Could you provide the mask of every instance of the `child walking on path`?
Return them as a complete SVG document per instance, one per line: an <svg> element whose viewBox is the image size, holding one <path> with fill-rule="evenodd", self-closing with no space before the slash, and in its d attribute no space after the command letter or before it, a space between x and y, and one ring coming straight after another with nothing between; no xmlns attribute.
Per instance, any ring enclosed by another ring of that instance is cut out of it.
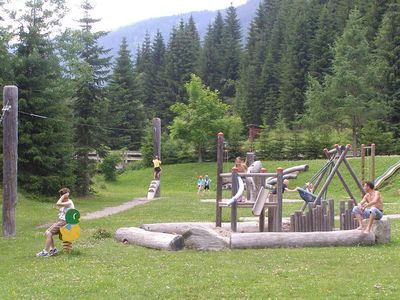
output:
<svg viewBox="0 0 400 300"><path fill-rule="evenodd" d="M207 176L209 175L205 175L204 180L204 191L205 191L209 192L210 190L211 179Z"/></svg>
<svg viewBox="0 0 400 300"><path fill-rule="evenodd" d="M204 181L203 176L200 175L197 181L197 185L198 189L197 194L200 194L204 187Z"/></svg>
<svg viewBox="0 0 400 300"><path fill-rule="evenodd" d="M70 190L67 188L63 188L59 190L60 197L56 204L56 205L59 210L58 221L56 222L47 229L45 233L45 246L43 250L36 254L37 257L48 257L54 255L58 253L58 251L54 244L53 235L59 234L62 227L66 225L65 215L68 209L75 208L73 201L69 197Z"/></svg>

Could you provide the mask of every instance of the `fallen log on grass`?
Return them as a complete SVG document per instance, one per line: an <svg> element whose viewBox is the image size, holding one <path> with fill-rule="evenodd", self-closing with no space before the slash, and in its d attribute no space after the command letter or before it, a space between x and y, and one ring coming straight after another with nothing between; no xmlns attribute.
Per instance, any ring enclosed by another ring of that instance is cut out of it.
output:
<svg viewBox="0 0 400 300"><path fill-rule="evenodd" d="M291 247L295 248L299 247L313 247L336 246L371 245L375 243L375 237L374 233L365 234L359 230L342 230L340 231L318 232L270 232L248 233L233 233L231 236L231 248L234 249L259 248L268 248Z"/></svg>
<svg viewBox="0 0 400 300"><path fill-rule="evenodd" d="M150 248L156 249L173 250L173 251L180 250L184 247L183 239L181 235L170 234L164 233L147 231L139 228L133 227L127 228L120 228L116 231L115 238L118 241L129 244L138 245Z"/></svg>
<svg viewBox="0 0 400 300"><path fill-rule="evenodd" d="M225 237L221 235L217 232L215 230L203 227L195 227L188 230L183 236L185 247L198 250L221 250L229 248L229 238L225 236Z"/></svg>
<svg viewBox="0 0 400 300"><path fill-rule="evenodd" d="M188 231L193 228L202 228L215 229L215 223L211 222L178 222L174 223L162 223L144 224L139 227L147 231L161 232L166 233L183 235ZM238 222L238 232L259 232L259 227L258 222ZM231 224L226 222L222 223L222 228L230 231Z"/></svg>

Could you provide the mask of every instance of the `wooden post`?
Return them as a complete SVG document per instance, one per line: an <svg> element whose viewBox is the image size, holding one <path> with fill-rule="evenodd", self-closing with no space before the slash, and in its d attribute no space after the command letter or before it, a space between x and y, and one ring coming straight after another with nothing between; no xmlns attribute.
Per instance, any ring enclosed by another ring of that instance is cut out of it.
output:
<svg viewBox="0 0 400 300"><path fill-rule="evenodd" d="M342 216L344 215L345 211L345 200L344 202L343 200L339 202L339 209L340 225L340 230L344 230L345 229L344 226L344 221L342 221Z"/></svg>
<svg viewBox="0 0 400 300"><path fill-rule="evenodd" d="M237 232L237 202L234 202L231 206L231 228L232 232ZM233 169L232 167L232 196L236 195L236 192L237 194L239 188L238 183L238 170L235 166Z"/></svg>
<svg viewBox="0 0 400 300"><path fill-rule="evenodd" d="M366 192L365 191L362 184L361 183L357 177L353 169L347 160L345 156L344 157L343 161L347 168L350 174L353 178L358 188L360 189L362 196L364 196ZM340 149L338 145L335 145L335 146L339 153L340 153ZM347 148L351 148L350 147L349 143L346 147L345 151L342 152L346 152ZM353 200L355 200L354 197ZM355 203L357 204L356 201Z"/></svg>
<svg viewBox="0 0 400 300"><path fill-rule="evenodd" d="M361 147L361 163L360 167L361 171L361 182L364 183L365 181L365 153L366 151L365 144L362 144Z"/></svg>
<svg viewBox="0 0 400 300"><path fill-rule="evenodd" d="M375 158L376 146L375 144L371 144L371 168L370 173L371 171L370 177L370 181L373 182L374 182L375 178Z"/></svg>
<svg viewBox="0 0 400 300"><path fill-rule="evenodd" d="M312 204L310 203L307 204L308 208L309 224L309 230L311 231L315 231L315 229L313 219L313 211Z"/></svg>
<svg viewBox="0 0 400 300"><path fill-rule="evenodd" d="M282 192L283 184L283 173L284 169L282 168L277 168L277 182L276 186L277 194L276 192L277 198L277 210L276 227L276 231L281 232L282 230L282 218L283 198L283 190Z"/></svg>
<svg viewBox="0 0 400 300"><path fill-rule="evenodd" d="M319 193L316 198L314 202L314 205L318 205L320 202L322 196L325 192L329 185L332 179L339 167L342 161L345 160L345 157L350 147L350 145L347 145L344 151L343 151L338 159L335 164L331 172L325 182ZM337 145L336 145L337 147L339 146Z"/></svg>
<svg viewBox="0 0 400 300"><path fill-rule="evenodd" d="M335 221L334 216L335 218L334 209L334 201L333 199L329 199L328 201L329 211L330 226L329 231L334 230L335 226Z"/></svg>
<svg viewBox="0 0 400 300"><path fill-rule="evenodd" d="M339 171L338 169L336 172L343 186L351 199L354 199L354 197L350 189L345 181L343 177ZM325 155L326 155L328 159L330 159L334 158L334 154L331 158L331 155L327 149L324 149Z"/></svg>
<svg viewBox="0 0 400 300"><path fill-rule="evenodd" d="M224 135L221 131L217 135L217 179L216 200L216 225L217 227L221 227L222 221L222 209L219 205L219 204L222 200L222 178L220 175L223 171L223 166L224 144Z"/></svg>
<svg viewBox="0 0 400 300"><path fill-rule="evenodd" d="M158 158L161 162L161 119L159 118L153 118L153 156L158 156ZM155 193L154 197L160 197L161 193L161 176L159 176L159 186Z"/></svg>
<svg viewBox="0 0 400 300"><path fill-rule="evenodd" d="M18 88L15 86L5 86L3 92L3 111L4 115L3 122L3 207L2 214L3 212L2 224L4 237L16 236L16 215L17 193L17 171L18 149Z"/></svg>
<svg viewBox="0 0 400 300"><path fill-rule="evenodd" d="M259 231L262 232L265 230L265 209L264 206L259 217ZM259 180L261 180L261 185L264 189L266 185L266 179L267 178L263 177ZM265 168L261 168L260 171L262 173L266 173L267 169Z"/></svg>

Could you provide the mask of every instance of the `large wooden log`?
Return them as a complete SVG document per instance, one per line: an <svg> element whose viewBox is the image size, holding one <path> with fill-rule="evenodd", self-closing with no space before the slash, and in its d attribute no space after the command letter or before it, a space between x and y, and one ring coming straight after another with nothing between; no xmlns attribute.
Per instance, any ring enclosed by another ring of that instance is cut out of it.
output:
<svg viewBox="0 0 400 300"><path fill-rule="evenodd" d="M183 235L184 243L185 247L198 250L221 250L229 248L229 238L225 236L221 235L216 231L212 229L208 228L195 227L190 229Z"/></svg>
<svg viewBox="0 0 400 300"><path fill-rule="evenodd" d="M181 222L183 223L164 223L144 224L139 227L147 231L151 231L183 235L188 231L193 228L204 228L215 229L215 224L210 222L185 222L187 223ZM259 226L258 222L238 222L237 232L259 232ZM227 230L225 231L230 231L231 223L225 222L221 224L222 229Z"/></svg>
<svg viewBox="0 0 400 300"><path fill-rule="evenodd" d="M358 230L349 230L345 231L315 232L270 232L248 233L233 233L231 236L231 249L262 248L296 247L312 247L335 246L371 245L375 243L375 233L365 234Z"/></svg>
<svg viewBox="0 0 400 300"><path fill-rule="evenodd" d="M172 250L181 250L184 246L183 239L181 235L168 234L164 233L147 231L139 228L133 227L127 228L120 228L116 231L115 238L118 241L125 243L137 245L155 249Z"/></svg>

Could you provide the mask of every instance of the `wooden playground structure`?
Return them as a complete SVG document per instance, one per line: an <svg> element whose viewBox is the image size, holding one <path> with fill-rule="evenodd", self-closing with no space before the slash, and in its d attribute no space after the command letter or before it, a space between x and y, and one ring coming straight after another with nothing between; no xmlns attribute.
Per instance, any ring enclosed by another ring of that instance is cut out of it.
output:
<svg viewBox="0 0 400 300"><path fill-rule="evenodd" d="M390 223L387 217L375 222L370 233L366 234L359 230L355 230L355 224L352 210L356 202L355 197L338 168L343 164L353 179L360 194L365 195L363 187L346 157L351 145L342 146L336 145L331 150L323 149L327 159L325 165L311 178L312 187L296 188L304 202L302 208L290 215L289 226L284 226L282 215L283 201L283 190L285 178L296 178L298 171L307 171L308 165L295 166L287 169L277 168L275 172L268 172L262 165L260 161L254 161L254 154L248 154L247 161L249 165L246 173L240 173L235 167L228 173L223 173L224 149L224 134L220 132L217 136L217 183L215 212L216 216L215 223L209 222L191 222L144 224L139 228L132 227L118 229L115 236L118 241L128 244L134 244L156 249L175 250L186 248L201 250L243 249L248 248L346 246L359 245L372 245L376 243L386 243L390 241ZM349 200L343 200L339 202L339 210L338 217L341 228L335 228L335 209L334 200L326 197L329 184L336 175L349 196ZM238 208L247 209L258 218L258 222L238 222L237 213ZM232 198L227 201L222 199L223 182L230 178L232 186ZM222 209L230 209L230 223L222 222ZM246 201L242 201L244 194L248 195Z"/></svg>

